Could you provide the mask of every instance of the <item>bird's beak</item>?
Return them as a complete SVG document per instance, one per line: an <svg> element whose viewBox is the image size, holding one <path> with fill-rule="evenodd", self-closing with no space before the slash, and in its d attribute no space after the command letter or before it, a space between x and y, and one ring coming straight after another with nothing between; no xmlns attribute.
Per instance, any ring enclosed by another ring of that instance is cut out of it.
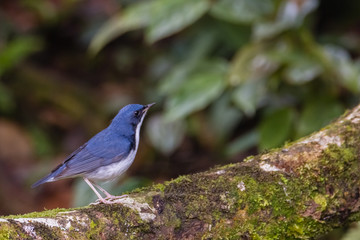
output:
<svg viewBox="0 0 360 240"><path fill-rule="evenodd" d="M156 104L155 102L150 104L145 105L144 110L143 108L143 112L145 112L152 106Z"/></svg>

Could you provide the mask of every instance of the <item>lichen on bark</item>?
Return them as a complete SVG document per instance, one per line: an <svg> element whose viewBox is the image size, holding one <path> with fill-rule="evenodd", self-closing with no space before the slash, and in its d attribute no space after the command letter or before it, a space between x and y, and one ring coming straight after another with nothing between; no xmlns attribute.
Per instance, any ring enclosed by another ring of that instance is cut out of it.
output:
<svg viewBox="0 0 360 240"><path fill-rule="evenodd" d="M249 157L243 162L215 168L201 173L180 177L171 181L134 191L117 203L110 205L95 205L77 209L49 211L27 215L0 218L0 238L75 239L202 239L304 239L315 238L335 228L359 219L360 197L360 167L359 163L360 145L360 106L345 114L339 119L318 132L292 143L288 143L282 149L273 149L266 153Z"/></svg>

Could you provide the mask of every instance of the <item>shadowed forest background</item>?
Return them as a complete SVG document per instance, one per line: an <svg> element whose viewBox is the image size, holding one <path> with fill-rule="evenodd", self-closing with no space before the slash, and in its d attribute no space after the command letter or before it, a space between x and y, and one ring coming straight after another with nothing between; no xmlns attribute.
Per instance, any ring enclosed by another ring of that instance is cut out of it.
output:
<svg viewBox="0 0 360 240"><path fill-rule="evenodd" d="M83 206L95 200L96 196L81 179L70 179L47 184L33 190L29 186L50 171L69 154L106 126L121 107L130 103L158 103L149 112L142 129L139 151L133 165L119 181L102 185L112 193L119 195L126 191L186 174L202 171L214 166L242 161L246 156L280 146L287 141L298 139L324 126L359 102L360 84L360 2L353 0L338 1L294 0L165 0L140 1L130 0L53 0L49 1L31 0L1 0L0 5L0 215L24 213L47 208ZM356 239L356 225L334 232L325 239Z"/></svg>

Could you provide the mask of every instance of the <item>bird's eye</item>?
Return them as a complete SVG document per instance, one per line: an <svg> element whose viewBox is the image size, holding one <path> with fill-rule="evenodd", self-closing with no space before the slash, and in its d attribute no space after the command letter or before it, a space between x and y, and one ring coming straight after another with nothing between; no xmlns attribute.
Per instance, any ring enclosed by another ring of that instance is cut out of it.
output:
<svg viewBox="0 0 360 240"><path fill-rule="evenodd" d="M139 111L135 111L134 113L135 117L138 117L140 113Z"/></svg>

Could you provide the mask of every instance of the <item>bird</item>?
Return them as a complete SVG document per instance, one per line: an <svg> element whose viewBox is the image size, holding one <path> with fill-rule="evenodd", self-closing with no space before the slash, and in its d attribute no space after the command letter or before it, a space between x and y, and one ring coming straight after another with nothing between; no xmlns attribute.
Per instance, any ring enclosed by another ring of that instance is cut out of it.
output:
<svg viewBox="0 0 360 240"><path fill-rule="evenodd" d="M31 187L34 188L42 184L67 178L82 177L85 181L98 197L98 201L105 204L111 204L116 200L124 196L113 196L95 182L102 181L110 181L115 179L122 175L132 164L136 155L138 149L140 134L140 129L146 114L150 107L154 105L155 103L145 105L137 104L129 104L122 108L112 120L108 127L98 133L72 153L59 165L55 168L46 176L33 184ZM95 188L95 187L106 195L105 199Z"/></svg>

